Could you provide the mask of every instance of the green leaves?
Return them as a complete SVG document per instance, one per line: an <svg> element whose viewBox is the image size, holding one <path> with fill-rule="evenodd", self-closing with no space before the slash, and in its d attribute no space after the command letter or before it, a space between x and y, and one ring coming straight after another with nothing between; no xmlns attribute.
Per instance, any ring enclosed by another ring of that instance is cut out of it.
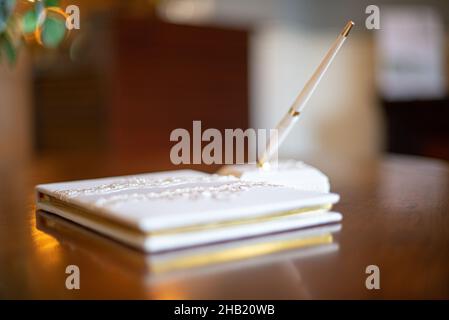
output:
<svg viewBox="0 0 449 320"><path fill-rule="evenodd" d="M10 64L14 64L16 60L17 56L17 53L11 40L6 34L2 34L0 37L0 58L5 57L7 57L6 58Z"/></svg>
<svg viewBox="0 0 449 320"><path fill-rule="evenodd" d="M51 7L58 6L60 2L60 0L45 0L44 3L45 7Z"/></svg>
<svg viewBox="0 0 449 320"><path fill-rule="evenodd" d="M55 48L61 43L64 38L66 31L65 20L58 17L47 16L41 27L42 28L41 35L41 40L44 46L51 48Z"/></svg>
<svg viewBox="0 0 449 320"><path fill-rule="evenodd" d="M23 12L14 12L16 4L16 0L0 0L0 61L8 61L11 65L16 61L18 49L22 41L22 35L26 36L27 41L32 41L34 39L43 46L49 48L56 48L64 39L67 32L66 27L65 14L59 6L61 0L43 0L33 2L27 11Z"/></svg>
<svg viewBox="0 0 449 320"><path fill-rule="evenodd" d="M1 33L6 30L8 20L15 6L15 0L0 0L0 33Z"/></svg>
<svg viewBox="0 0 449 320"><path fill-rule="evenodd" d="M30 10L26 11L22 18L22 29L25 34L33 33L35 30L37 26L38 15L35 10Z"/></svg>
<svg viewBox="0 0 449 320"><path fill-rule="evenodd" d="M50 48L55 48L61 43L64 38L67 31L65 24L65 17L60 14L55 14L55 10L41 6L37 7L33 9L29 10L23 15L21 20L22 30L24 34L29 34L34 33L38 27L39 31L37 35L39 37L38 42L44 46ZM49 1L45 1L45 5L55 5L60 1Z"/></svg>
<svg viewBox="0 0 449 320"><path fill-rule="evenodd" d="M15 0L0 0L0 58L6 57L6 58L11 65L16 61L17 53L12 40L7 33L7 29L11 15L14 9L15 5Z"/></svg>

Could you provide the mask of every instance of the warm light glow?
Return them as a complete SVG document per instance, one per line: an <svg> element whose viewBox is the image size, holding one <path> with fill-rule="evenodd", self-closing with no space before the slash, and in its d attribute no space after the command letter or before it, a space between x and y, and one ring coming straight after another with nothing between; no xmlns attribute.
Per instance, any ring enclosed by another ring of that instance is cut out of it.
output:
<svg viewBox="0 0 449 320"><path fill-rule="evenodd" d="M31 236L33 244L34 245L39 256L45 257L44 261L49 261L48 257L51 257L51 261L59 260L60 256L60 243L53 237L41 231L36 228L36 217L33 213L30 226L31 230Z"/></svg>
<svg viewBox="0 0 449 320"><path fill-rule="evenodd" d="M210 0L167 0L162 2L158 7L158 11L161 16L167 20L174 23L194 23L203 21L211 17L214 7L214 1Z"/></svg>

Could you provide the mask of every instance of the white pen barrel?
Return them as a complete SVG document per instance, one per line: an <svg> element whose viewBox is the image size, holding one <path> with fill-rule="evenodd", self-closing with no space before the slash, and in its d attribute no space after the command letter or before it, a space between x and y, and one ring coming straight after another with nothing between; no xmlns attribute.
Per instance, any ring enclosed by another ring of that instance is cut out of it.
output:
<svg viewBox="0 0 449 320"><path fill-rule="evenodd" d="M283 117L279 123L276 128L275 136L270 135L268 143L267 143L265 152L261 159L258 161L262 163L268 161L277 150L279 146L283 141L286 137L292 128L294 122L296 122L299 117L299 113L294 114L288 113Z"/></svg>
<svg viewBox="0 0 449 320"><path fill-rule="evenodd" d="M289 133L304 107L313 93L318 84L346 38L340 35L332 46L331 49L322 61L318 69L309 80L304 88L295 100L288 113L280 121L276 128L277 130L276 137L270 136L269 140L267 144L265 153L259 160L260 163L271 160L270 159L279 146L285 139Z"/></svg>
<svg viewBox="0 0 449 320"><path fill-rule="evenodd" d="M301 112L321 80L323 76L332 62L346 38L346 37L340 35L336 40L329 51L324 58L315 72L306 84L304 88L300 93L293 103L292 108L297 111Z"/></svg>
<svg viewBox="0 0 449 320"><path fill-rule="evenodd" d="M261 166L272 157L274 151L278 150L279 146L284 140L288 134L316 88L324 74L330 65L346 39L354 23L350 20L346 25L329 50L314 73L295 100L288 112L281 120L276 129L275 136L271 135L267 144L264 152L258 160L258 164Z"/></svg>

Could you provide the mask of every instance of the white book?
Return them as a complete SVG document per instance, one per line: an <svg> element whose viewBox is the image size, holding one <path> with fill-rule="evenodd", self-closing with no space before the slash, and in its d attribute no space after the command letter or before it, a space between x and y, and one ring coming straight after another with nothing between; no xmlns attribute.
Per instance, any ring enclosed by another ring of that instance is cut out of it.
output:
<svg viewBox="0 0 449 320"><path fill-rule="evenodd" d="M37 228L50 234L61 242L70 246L73 250L82 252L89 256L112 264L120 268L126 273L140 272L146 281L156 282L163 281L168 274L172 281L174 276L184 278L227 272L234 270L278 262L289 263L292 259L314 257L320 255L328 255L336 252L340 249L338 243L334 241L334 237L341 229L340 223L295 230L272 234L217 243L202 246L151 254L141 254L109 239L60 217L41 211L37 211Z"/></svg>
<svg viewBox="0 0 449 320"><path fill-rule="evenodd" d="M36 189L37 193L37 208L60 216L115 239L148 252L162 251L248 237L332 222L341 220L341 214L328 211L339 198L337 194L304 191L281 185L260 181L245 181L235 177L212 175L192 170L180 170L137 175L38 185Z"/></svg>

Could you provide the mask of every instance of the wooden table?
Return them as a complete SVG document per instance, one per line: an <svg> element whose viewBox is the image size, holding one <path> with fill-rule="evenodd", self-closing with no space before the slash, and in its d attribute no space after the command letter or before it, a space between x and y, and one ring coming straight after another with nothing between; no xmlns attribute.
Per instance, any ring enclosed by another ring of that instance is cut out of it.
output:
<svg viewBox="0 0 449 320"><path fill-rule="evenodd" d="M167 163L143 162L131 165L129 161L104 161L69 157L65 161L51 157L33 161L30 166L20 167L13 164L1 171L0 202L0 298L137 298L160 299L214 299L243 298L308 299L351 298L372 299L407 298L449 298L449 167L446 163L435 160L394 156L387 156L383 159L357 162L321 161L311 162L330 176L333 190L341 195L341 200L335 209L343 214L344 218L326 250L313 250L302 248L167 273L153 273L148 267L154 259L90 232L78 228L56 231L50 228L44 232L36 228L36 216L33 205L32 186L37 183L60 180L166 169L170 167ZM67 290L65 286L65 270L67 265L78 265L81 273L81 290ZM365 270L368 265L377 265L380 270L380 290L368 290L365 286L366 275Z"/></svg>

